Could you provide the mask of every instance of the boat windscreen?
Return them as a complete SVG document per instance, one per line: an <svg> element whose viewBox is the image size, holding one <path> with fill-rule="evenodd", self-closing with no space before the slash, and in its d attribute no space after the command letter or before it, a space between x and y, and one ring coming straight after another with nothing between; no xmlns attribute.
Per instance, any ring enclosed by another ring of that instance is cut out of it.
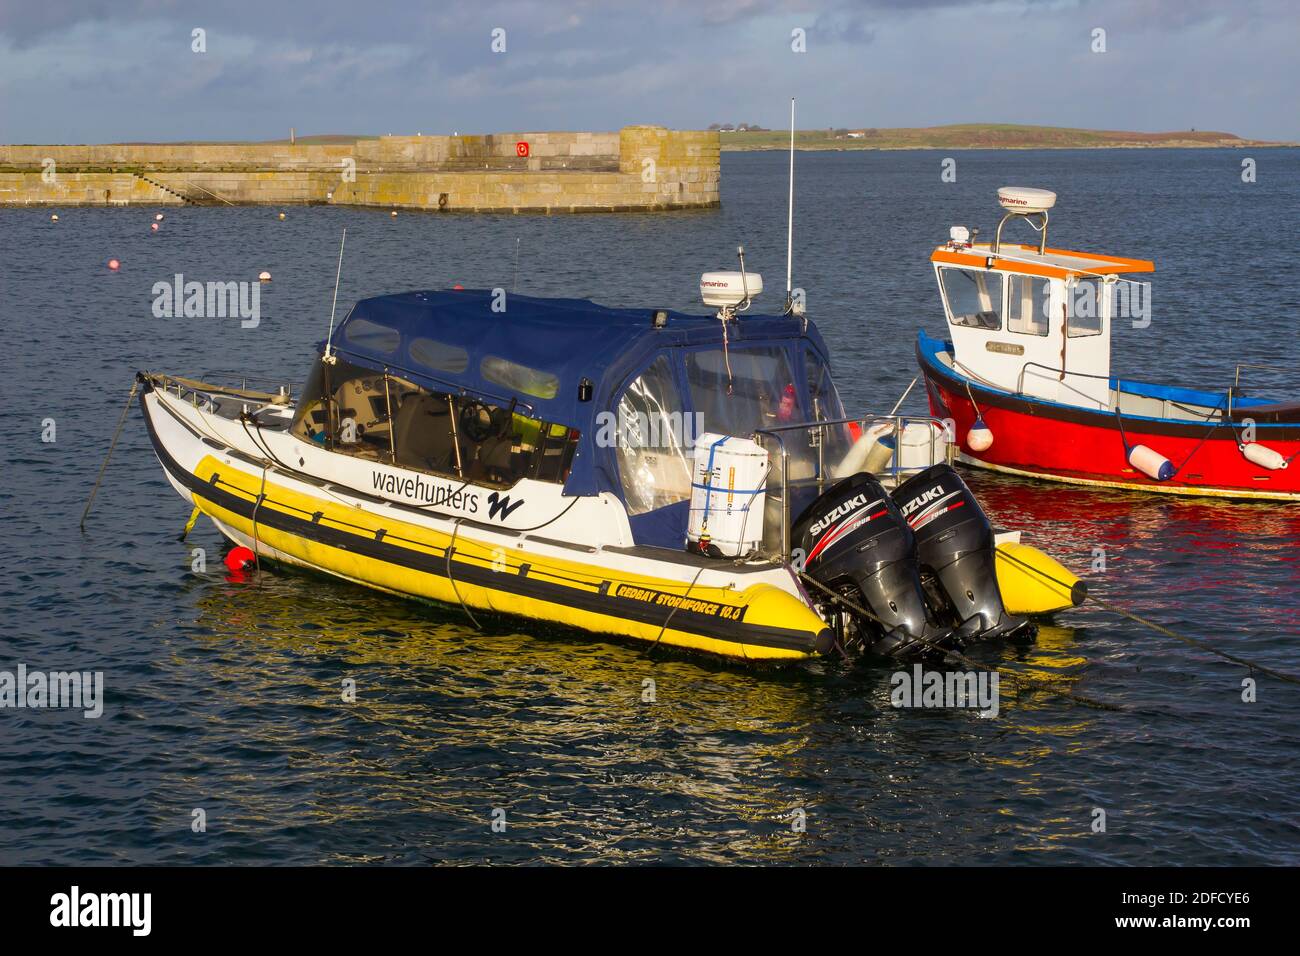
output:
<svg viewBox="0 0 1300 956"><path fill-rule="evenodd" d="M596 442L615 444L622 488L629 514L638 515L690 498L694 430L685 414L669 358L661 354L624 392L619 401L614 434L606 437L603 428Z"/></svg>
<svg viewBox="0 0 1300 956"><path fill-rule="evenodd" d="M708 432L746 437L760 429L807 420L806 402L798 393L786 349L775 346L701 350L689 353L686 360L687 376L694 410L702 415L703 429Z"/></svg>

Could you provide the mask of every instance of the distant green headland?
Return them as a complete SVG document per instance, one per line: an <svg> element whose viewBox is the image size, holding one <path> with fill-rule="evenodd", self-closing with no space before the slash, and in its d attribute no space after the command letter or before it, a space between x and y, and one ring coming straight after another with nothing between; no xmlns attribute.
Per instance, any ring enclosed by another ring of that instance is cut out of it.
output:
<svg viewBox="0 0 1300 956"><path fill-rule="evenodd" d="M796 130L795 148L806 150L897 149L1028 149L1057 148L1230 148L1287 146L1296 144L1246 139L1227 132L1194 130L1153 133L1008 124L957 124L944 126L913 128L849 128ZM789 130L771 130L744 124L734 128L726 123L714 126L719 131L722 151L788 149L790 138Z"/></svg>

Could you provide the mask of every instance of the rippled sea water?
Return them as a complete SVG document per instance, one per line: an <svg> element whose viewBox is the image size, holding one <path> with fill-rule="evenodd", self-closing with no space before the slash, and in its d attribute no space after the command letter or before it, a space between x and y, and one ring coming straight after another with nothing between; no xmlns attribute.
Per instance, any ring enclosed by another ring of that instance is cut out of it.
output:
<svg viewBox="0 0 1300 956"><path fill-rule="evenodd" d="M489 620L478 633L459 610L413 604L320 577L272 569L245 583L226 580L219 536L204 520L184 545L176 540L188 511L165 481L134 409L84 535L77 521L137 368L301 382L328 321L339 233L349 228L340 308L365 295L462 283L629 305L695 308L698 273L732 266L738 242L779 305L784 268L785 156L725 154L722 210L671 214L526 217L440 215L293 207L168 209L159 234L148 231L155 209L50 209L0 210L0 295L6 343L0 358L6 440L0 450L1 669L104 671L107 701L102 719L59 710L0 710L0 863L695 862L1221 864L1300 863L1300 688L1259 676L1256 703L1241 702L1243 669L1091 606L1058 616L1030 647L984 646L975 656L1059 680L1074 692L1127 707L1114 713L1004 687L1001 715L891 709L888 666L757 671L686 658L649 661L640 649L514 620ZM1237 151L957 152L957 183L941 183L938 151L799 155L795 277L833 350L840 387L851 409L886 411L914 376L914 331L942 329L927 256L953 223L993 229L995 187L1013 182L1057 189L1051 244L1157 260L1151 328L1121 331L1116 365L1135 378L1224 386L1237 360L1295 367L1300 286L1290 242L1300 204L1300 150L1257 151L1258 182L1243 184ZM1300 672L1300 507L1137 496L972 474L969 479L991 515L1083 573L1102 547L1107 570L1087 575L1097 593L1175 629L1279 669ZM233 319L154 319L151 287L177 273L196 280L248 280L267 268L260 327L243 331ZM207 573L191 573L191 547L208 549ZM641 702L644 678L655 678L658 702ZM357 703L340 701L344 679L357 681ZM1107 811L1107 832L1092 833L1095 807ZM506 832L491 831L493 809L506 810ZM191 831L194 809L206 811L207 832ZM807 833L792 832L794 810L807 812ZM44 419L55 420L56 441L41 442ZM919 388L904 408L922 411Z"/></svg>

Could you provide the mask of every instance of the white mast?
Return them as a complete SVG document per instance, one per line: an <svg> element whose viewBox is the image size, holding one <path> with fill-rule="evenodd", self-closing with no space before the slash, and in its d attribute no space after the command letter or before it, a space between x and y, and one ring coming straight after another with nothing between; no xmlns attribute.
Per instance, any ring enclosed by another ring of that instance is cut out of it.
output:
<svg viewBox="0 0 1300 956"><path fill-rule="evenodd" d="M787 245L787 286L786 313L792 311L793 304L792 289L793 214L794 188L794 151L795 129L795 100L792 96L791 103L789 173L788 218Z"/></svg>
<svg viewBox="0 0 1300 956"><path fill-rule="evenodd" d="M329 364L333 364L335 360L331 352L332 336L337 300L346 236L346 227L343 228L342 236L332 304L329 330L323 360Z"/></svg>

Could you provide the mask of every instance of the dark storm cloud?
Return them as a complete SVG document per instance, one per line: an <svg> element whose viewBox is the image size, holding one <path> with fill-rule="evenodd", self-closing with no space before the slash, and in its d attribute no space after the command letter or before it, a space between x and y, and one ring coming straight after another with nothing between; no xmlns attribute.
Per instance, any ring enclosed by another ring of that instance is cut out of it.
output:
<svg viewBox="0 0 1300 956"><path fill-rule="evenodd" d="M1256 0L1224 6L1204 0L831 0L662 0L658 2L327 0L317 2L134 0L69 0L63 3L0 0L0 141L283 137L291 124L301 132L460 132L548 128L611 129L634 121L693 127L726 120L781 125L792 94L807 126L932 125L947 122L1014 122L1144 129L1219 128L1259 137L1300 138L1291 98L1300 70L1287 38L1300 33L1297 7L1282 0ZM493 28L506 30L508 54L494 56L488 45ZM1096 27L1107 30L1108 53L1094 56L1089 38ZM208 53L190 52L192 29L207 30ZM790 46L795 28L807 35L807 53L796 54Z"/></svg>

